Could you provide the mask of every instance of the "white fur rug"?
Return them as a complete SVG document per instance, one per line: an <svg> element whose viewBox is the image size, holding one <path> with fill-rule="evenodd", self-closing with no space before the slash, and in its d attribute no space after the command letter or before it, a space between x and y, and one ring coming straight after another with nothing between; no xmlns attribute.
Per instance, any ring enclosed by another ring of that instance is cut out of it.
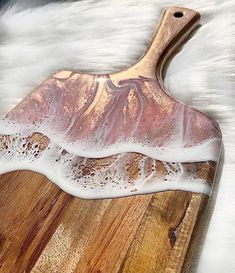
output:
<svg viewBox="0 0 235 273"><path fill-rule="evenodd" d="M63 69L75 69L92 72L109 72L118 70L135 62L143 53L159 18L160 12L163 8L172 5L193 8L202 14L202 26L171 62L166 75L165 84L174 96L208 113L216 119L222 127L225 151L221 161L220 171L208 209L206 213L204 232L205 240L201 242L201 251L195 253L194 263L191 273L235 273L234 251L235 247L235 115L235 4L234 0L221 1L217 0L181 0L177 1L157 0L102 0L98 1L86 0L70 2L50 3L45 0L13 0L11 7L0 10L0 113L2 114L10 109L35 87L55 71Z"/></svg>

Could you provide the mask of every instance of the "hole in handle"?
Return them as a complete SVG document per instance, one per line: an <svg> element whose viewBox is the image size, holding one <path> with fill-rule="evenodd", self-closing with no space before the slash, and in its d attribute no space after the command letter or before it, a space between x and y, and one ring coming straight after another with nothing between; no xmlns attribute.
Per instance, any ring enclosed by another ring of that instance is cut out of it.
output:
<svg viewBox="0 0 235 273"><path fill-rule="evenodd" d="M178 11L174 13L174 17L179 18L183 17L183 13L184 12Z"/></svg>

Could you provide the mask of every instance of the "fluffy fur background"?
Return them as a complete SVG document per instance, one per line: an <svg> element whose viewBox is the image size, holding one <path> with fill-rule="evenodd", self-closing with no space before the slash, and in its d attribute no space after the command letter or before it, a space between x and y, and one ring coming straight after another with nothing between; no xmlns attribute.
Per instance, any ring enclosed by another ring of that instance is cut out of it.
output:
<svg viewBox="0 0 235 273"><path fill-rule="evenodd" d="M222 157L219 176L206 215L204 223L204 232L205 239L201 243L201 250L194 254L194 265L190 272L205 273L235 273L234 251L235 247L235 118L235 7L234 0L221 1L217 0L181 0L177 1L141 0L117 0L83 1L51 3L45 0L38 1L15 0L1 10L0 15L0 114L6 112L19 102L23 97L52 73L62 69L75 69L97 73L116 71L133 63L142 55L150 39L162 9L171 5L193 8L202 14L202 26L175 57L168 68L165 79L166 86L174 96L208 113L218 121L222 128L224 140L224 153Z"/></svg>

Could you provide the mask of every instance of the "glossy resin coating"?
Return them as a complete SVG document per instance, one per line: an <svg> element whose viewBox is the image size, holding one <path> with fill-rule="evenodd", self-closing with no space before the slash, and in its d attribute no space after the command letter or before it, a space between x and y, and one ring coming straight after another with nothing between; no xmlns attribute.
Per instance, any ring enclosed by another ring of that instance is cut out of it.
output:
<svg viewBox="0 0 235 273"><path fill-rule="evenodd" d="M214 177L221 146L221 133L217 123L205 114L186 105L171 97L164 89L161 78L162 67L172 51L196 26L200 15L192 10L180 8L168 8L163 14L160 25L154 36L153 40L144 57L131 67L118 73L99 75L92 75L69 71L58 72L36 89L0 121L0 128L1 138L0 149L1 173L18 169L30 169L44 174L63 189L71 194L86 198L116 197L167 190L178 189L204 193L209 194Z"/></svg>

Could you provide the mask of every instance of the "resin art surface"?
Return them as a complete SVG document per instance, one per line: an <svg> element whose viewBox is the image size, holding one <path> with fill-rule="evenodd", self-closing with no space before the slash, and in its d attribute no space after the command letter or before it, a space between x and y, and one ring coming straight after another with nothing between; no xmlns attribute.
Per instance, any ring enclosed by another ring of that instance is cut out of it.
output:
<svg viewBox="0 0 235 273"><path fill-rule="evenodd" d="M152 42L143 58L131 67L125 70L111 74L95 75L69 71L62 71L55 74L36 89L10 112L0 120L0 173L26 169L35 171L45 175L62 189L70 194L84 198L109 198L176 189L210 194L215 174L221 146L221 133L219 127L215 121L205 114L182 103L171 97L164 89L161 77L163 65L174 49L188 36L198 23L199 14L189 9L183 9L183 13L177 13L177 8L171 8L164 13L159 27L155 34Z"/></svg>

